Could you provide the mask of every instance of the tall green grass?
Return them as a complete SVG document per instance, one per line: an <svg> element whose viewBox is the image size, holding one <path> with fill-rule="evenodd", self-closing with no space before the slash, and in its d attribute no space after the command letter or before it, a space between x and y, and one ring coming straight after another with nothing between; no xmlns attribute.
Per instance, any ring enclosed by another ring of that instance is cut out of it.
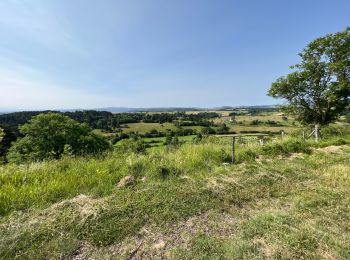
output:
<svg viewBox="0 0 350 260"><path fill-rule="evenodd" d="M272 258L280 258L286 255L291 258L316 258L330 252L336 258L350 258L349 232L347 226L350 217L349 202L349 148L340 154L312 153L311 148L315 143L287 137L284 141L275 140L263 145L237 146L237 165L222 164L230 161L230 140L215 138L199 144L186 144L177 148L161 151L157 150L142 154L115 152L100 158L71 158L26 165L7 165L0 167L0 205L1 209L0 228L0 258L69 258L79 253L82 245L88 244L92 248L87 253L89 258L109 258L113 252L114 245L138 238L146 239L148 235L142 236L143 228L150 229L156 226L166 236L167 232L177 232L176 225L193 216L200 216L211 209L217 215L224 213L234 217L237 224L233 237L194 233L187 247L172 248L170 255L177 259L196 259L215 258L232 259L269 257L265 251L269 249ZM137 181L134 185L126 188L116 188L116 184L125 175L133 175ZM295 153L311 153L301 160L285 160L288 154ZM328 140L327 144L337 144L339 140ZM130 258L130 252L126 251L122 258ZM261 155L268 160L254 160ZM87 196L78 197L79 193ZM211 221L216 223L215 217Z"/></svg>
<svg viewBox="0 0 350 260"><path fill-rule="evenodd" d="M57 161L55 160L25 165L18 165L10 164L0 167L0 214L3 215L15 210L24 210L32 206L43 207L66 198L70 198L82 193L97 196L104 196L111 193L115 188L116 183L124 176L132 175L138 180L145 176L151 180L157 181L182 175L202 176L200 174L210 172L223 163L228 163L231 159L231 148L230 143L222 138L212 138L200 144L186 144L174 149L162 150L156 150L143 154L127 153L127 154L115 152L101 158L85 157L71 158L67 157ZM237 163L253 161L260 156L287 156L292 153L311 153L311 146L320 147L333 144L337 145L350 143L346 140L337 138L318 143L307 142L294 138L287 138L282 141L272 141L263 146L255 145L244 146L236 145L236 159Z"/></svg>

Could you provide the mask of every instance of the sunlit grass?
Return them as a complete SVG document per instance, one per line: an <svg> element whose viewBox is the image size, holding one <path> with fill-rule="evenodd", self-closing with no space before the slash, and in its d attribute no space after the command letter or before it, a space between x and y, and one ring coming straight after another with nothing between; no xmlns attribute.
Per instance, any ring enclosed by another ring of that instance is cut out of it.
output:
<svg viewBox="0 0 350 260"><path fill-rule="evenodd" d="M128 258L136 246L131 242L141 238L141 247L137 254L144 253L153 259L166 253L167 257L177 259L198 259L213 258L230 259L253 258L350 258L350 232L348 224L350 219L350 178L349 174L350 150L347 139L334 138L317 143L311 142L304 143L300 138L286 138L282 141L270 140L264 147L254 143L244 146L236 145L237 164L229 165L231 153L230 138L209 138L198 144L187 143L181 146L148 151L144 154L123 154L117 151L100 158L70 158L27 165L6 165L0 167L0 258L48 258L69 257L82 253L88 258L107 258L117 251L120 258ZM207 212L212 212L204 222L213 226L220 225L215 229L207 230L205 224L184 229L184 222L195 216L200 219ZM154 241L150 237L155 228L167 243L163 253L151 248ZM132 187L116 188L116 184L125 175L133 175L137 181ZM184 242L178 243L172 238L191 236ZM343 145L338 148L329 149L328 145ZM89 245L85 250L81 252L82 245ZM235 221L224 221L228 216ZM120 242L124 246L116 251ZM145 228L150 233L142 233Z"/></svg>

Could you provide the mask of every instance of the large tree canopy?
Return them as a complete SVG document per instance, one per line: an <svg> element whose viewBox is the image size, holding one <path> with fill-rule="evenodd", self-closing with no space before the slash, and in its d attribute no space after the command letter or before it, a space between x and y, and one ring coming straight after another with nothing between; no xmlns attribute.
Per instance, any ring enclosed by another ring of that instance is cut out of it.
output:
<svg viewBox="0 0 350 260"><path fill-rule="evenodd" d="M286 99L287 103L284 107L285 110L295 115L298 120L305 124L317 124L324 125L336 120L349 104L350 88L350 27L343 31L318 38L313 41L299 54L302 60L301 63L291 67L294 71L286 76L278 79L272 85L268 93L271 97Z"/></svg>
<svg viewBox="0 0 350 260"><path fill-rule="evenodd" d="M43 160L49 158L59 159L64 152L68 152L73 155L94 154L100 153L110 148L110 145L106 138L100 135L95 134L86 124L81 124L66 116L56 113L50 113L46 114L40 114L32 118L29 122L20 127L20 132L25 136L14 143L8 154L8 160L14 162L37 161Z"/></svg>

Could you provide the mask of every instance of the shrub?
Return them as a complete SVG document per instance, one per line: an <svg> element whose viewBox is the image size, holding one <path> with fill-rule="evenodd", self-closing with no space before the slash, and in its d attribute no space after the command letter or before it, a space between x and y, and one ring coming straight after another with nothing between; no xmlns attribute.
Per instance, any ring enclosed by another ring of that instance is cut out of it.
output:
<svg viewBox="0 0 350 260"><path fill-rule="evenodd" d="M209 127L204 127L201 129L201 133L205 135L214 134L216 133L215 129L212 128L208 126Z"/></svg>
<svg viewBox="0 0 350 260"><path fill-rule="evenodd" d="M219 126L216 131L218 134L225 134L229 132L229 128L226 124L223 124L219 125Z"/></svg>
<svg viewBox="0 0 350 260"><path fill-rule="evenodd" d="M236 154L236 162L239 163L243 162L244 161L251 161L257 158L258 156L258 154L254 151L251 149L241 149L243 150L238 150Z"/></svg>
<svg viewBox="0 0 350 260"><path fill-rule="evenodd" d="M251 120L250 125L254 125L253 126L262 124L263 122L257 119L256 119L252 121Z"/></svg>
<svg viewBox="0 0 350 260"><path fill-rule="evenodd" d="M308 144L300 140L291 138L287 140L282 142L275 142L267 144L261 147L262 154L275 156L278 155L287 155L291 153L303 152L304 153L310 153L311 149Z"/></svg>
<svg viewBox="0 0 350 260"><path fill-rule="evenodd" d="M330 125L323 127L320 129L320 133L322 138L323 138L342 137L343 136L346 129L344 127L336 125Z"/></svg>
<svg viewBox="0 0 350 260"><path fill-rule="evenodd" d="M115 150L118 152L125 153L145 153L147 147L145 142L140 138L132 138L128 139L125 139L119 142L118 145L115 146Z"/></svg>
<svg viewBox="0 0 350 260"><path fill-rule="evenodd" d="M157 176L162 178L163 179L167 178L171 176L177 176L181 175L182 171L182 170L172 165L159 165L156 170Z"/></svg>
<svg viewBox="0 0 350 260"><path fill-rule="evenodd" d="M79 123L68 117L58 113L48 113L46 114L40 114L32 118L29 122L20 127L20 131L24 137L19 139L15 143L10 149L7 157L10 162L21 163L31 161L41 161L45 159L59 159L64 152L66 146L69 145L71 155L78 155L99 154L109 149L110 145L107 139L103 136L95 133L85 124Z"/></svg>

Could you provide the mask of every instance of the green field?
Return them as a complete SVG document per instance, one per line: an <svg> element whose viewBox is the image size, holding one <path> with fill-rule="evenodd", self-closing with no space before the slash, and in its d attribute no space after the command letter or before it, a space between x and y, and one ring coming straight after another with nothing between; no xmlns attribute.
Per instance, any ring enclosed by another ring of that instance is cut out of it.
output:
<svg viewBox="0 0 350 260"><path fill-rule="evenodd" d="M141 122L139 123L130 123L126 125L122 126L122 128L121 128L125 133L136 132L143 134L150 131L154 129L161 132L166 132L166 130L175 130L178 128L172 123L162 123L164 124L156 123L145 123ZM184 128L200 130L202 128L198 126L185 126L187 127L182 127Z"/></svg>
<svg viewBox="0 0 350 260"><path fill-rule="evenodd" d="M265 132L280 132L282 129L286 132L291 132L297 129L297 126L294 125L294 119L288 117L288 121L284 121L282 118L282 114L278 112L270 112L262 113L258 115L239 115L235 117L236 122L230 122L229 111L195 111L193 112L186 112L190 114L192 113L194 114L202 112L214 112L219 113L221 117L213 119L212 121L217 124L225 123L229 127L230 131L238 133L246 131ZM142 134L144 134L154 129L160 132L165 132L168 130L175 130L178 128L172 123L165 123L161 124L157 123L147 123L142 122L138 123L131 123L121 126L122 131L126 133L135 132ZM283 125L280 126L272 126L264 124L258 125L251 125L251 121L258 120L265 121L272 120ZM200 126L184 126L181 128L188 129L194 129L198 132L203 128ZM214 129L217 127L213 127Z"/></svg>

